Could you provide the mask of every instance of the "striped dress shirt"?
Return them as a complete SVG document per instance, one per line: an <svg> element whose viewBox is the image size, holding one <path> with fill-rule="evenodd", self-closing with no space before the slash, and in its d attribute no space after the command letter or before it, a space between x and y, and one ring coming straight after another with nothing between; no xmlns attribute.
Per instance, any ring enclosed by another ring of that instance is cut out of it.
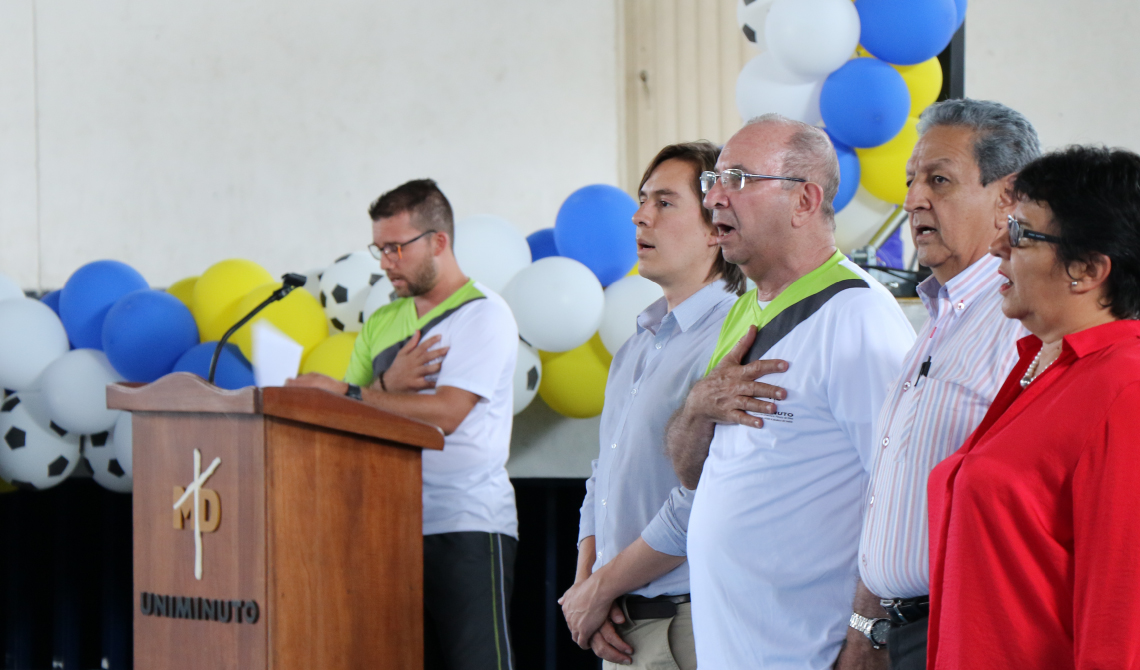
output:
<svg viewBox="0 0 1140 670"><path fill-rule="evenodd" d="M929 594L929 570L927 480L934 467L962 445L980 422L1017 359L1016 341L1027 333L1018 321L1003 316L998 288L1005 281L997 272L1000 259L986 255L942 286L932 275L918 287L919 296L930 315L905 360L902 376L893 383L876 423L875 463L867 498L860 547L859 571L868 590L884 598L908 598Z"/></svg>

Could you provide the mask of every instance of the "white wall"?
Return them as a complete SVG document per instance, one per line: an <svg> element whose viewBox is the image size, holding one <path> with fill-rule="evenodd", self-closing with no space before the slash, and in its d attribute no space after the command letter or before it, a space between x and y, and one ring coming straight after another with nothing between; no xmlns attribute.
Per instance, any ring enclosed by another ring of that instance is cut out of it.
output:
<svg viewBox="0 0 1140 670"><path fill-rule="evenodd" d="M247 257L277 273L320 266L370 241L366 207L378 194L410 178L432 175L451 198L458 217L487 211L508 217L525 232L551 225L560 202L577 186L617 180L616 36L613 0L500 0L496 2L379 2L364 0L199 0L189 3L170 0L3 0L0 4L0 270L30 288L58 288L77 266L97 258L117 258L133 265L160 287L227 257Z"/></svg>
<svg viewBox="0 0 1140 670"><path fill-rule="evenodd" d="M223 257L251 257L275 273L317 267L367 242L366 207L379 193L413 177L434 176L449 195L460 217L486 211L509 217L525 232L551 225L561 200L576 187L593 182L616 183L618 159L618 88L615 0L501 0L497 2L332 0L320 4L295 0L145 0L0 0L0 269L30 289L59 287L74 268L96 258L118 258L134 265L157 287L196 273ZM1134 0L973 0L967 22L966 91L972 97L997 99L1023 111L1036 124L1047 146L1094 141L1140 149L1136 73L1140 68L1140 5Z"/></svg>
<svg viewBox="0 0 1140 670"><path fill-rule="evenodd" d="M1140 103L1140 1L1126 0L974 0L968 4L966 42L966 92L969 97L997 100L1022 112L1034 123L1045 146L1054 148L1073 143L1101 143L1140 151L1140 126L1137 122Z"/></svg>

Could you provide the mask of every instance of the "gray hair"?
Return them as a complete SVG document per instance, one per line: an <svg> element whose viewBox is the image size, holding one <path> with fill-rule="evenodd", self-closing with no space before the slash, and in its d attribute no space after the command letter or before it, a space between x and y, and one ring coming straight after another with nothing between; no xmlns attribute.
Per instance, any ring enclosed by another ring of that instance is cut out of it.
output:
<svg viewBox="0 0 1140 670"><path fill-rule="evenodd" d="M835 213L833 203L838 190L840 178L840 169L835 149L826 133L820 128L773 113L768 113L749 120L744 126L768 124L790 128L794 131L787 144L782 159L783 176L798 177L817 184L823 189L823 199L820 209L825 218L833 222ZM786 189L794 188L795 182L782 182Z"/></svg>
<svg viewBox="0 0 1140 670"><path fill-rule="evenodd" d="M1027 164L1041 155L1040 141L1032 124L1020 113L997 102L971 99L948 99L927 107L920 116L918 131L921 136L935 126L955 126L969 128L975 132L973 154L980 171L982 187L1018 171Z"/></svg>

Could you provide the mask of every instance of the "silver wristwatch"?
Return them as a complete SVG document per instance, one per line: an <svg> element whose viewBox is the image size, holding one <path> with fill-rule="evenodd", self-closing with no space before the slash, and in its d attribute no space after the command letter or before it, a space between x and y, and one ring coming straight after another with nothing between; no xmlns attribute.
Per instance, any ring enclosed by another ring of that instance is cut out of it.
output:
<svg viewBox="0 0 1140 670"><path fill-rule="evenodd" d="M871 642L872 648L879 649L887 644L887 633L891 625L890 619L884 618L879 618L873 619L862 616L857 613L852 613L849 623L850 627L863 634Z"/></svg>

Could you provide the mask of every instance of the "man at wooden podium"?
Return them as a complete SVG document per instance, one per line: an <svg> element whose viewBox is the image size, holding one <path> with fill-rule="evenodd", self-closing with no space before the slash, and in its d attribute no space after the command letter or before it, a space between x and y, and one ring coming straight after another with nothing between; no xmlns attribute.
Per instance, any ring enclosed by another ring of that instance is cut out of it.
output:
<svg viewBox="0 0 1140 670"><path fill-rule="evenodd" d="M423 453L424 615L425 669L513 669L507 618L517 544L517 521L514 492L505 468L513 418L513 378L517 354L518 332L511 311L501 297L463 274L453 254L453 214L448 200L431 179L410 181L382 195L370 208L373 238L370 250L379 259L399 298L372 314L358 337L344 382L319 374L307 374L290 381L289 385L317 387L439 426L445 434L445 449Z"/></svg>

